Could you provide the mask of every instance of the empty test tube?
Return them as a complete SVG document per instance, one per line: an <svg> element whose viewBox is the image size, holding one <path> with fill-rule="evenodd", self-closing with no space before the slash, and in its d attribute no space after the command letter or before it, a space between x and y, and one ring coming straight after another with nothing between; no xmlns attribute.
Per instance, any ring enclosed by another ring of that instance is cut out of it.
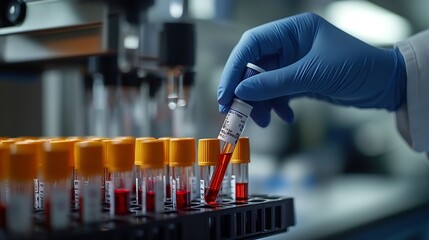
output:
<svg viewBox="0 0 429 240"><path fill-rule="evenodd" d="M163 182L164 158L164 142L161 140L147 140L138 143L140 150L137 157L140 164L141 172L140 177L141 175L139 187L140 186L138 193L141 200L140 204L143 213L148 212L160 212L164 211L164 196Z"/></svg>
<svg viewBox="0 0 429 240"><path fill-rule="evenodd" d="M230 161L232 174L231 179L231 183L233 187L232 193L235 200L248 200L248 172L250 160L250 153L249 138L245 137L241 137L238 142L235 149Z"/></svg>
<svg viewBox="0 0 429 240"><path fill-rule="evenodd" d="M220 154L220 140L215 138L210 138L206 139L200 139L198 142L198 164L200 171L200 199L201 203L205 203L205 195L207 191L209 186L210 180L218 163ZM217 202L221 201L221 197L218 197Z"/></svg>
<svg viewBox="0 0 429 240"><path fill-rule="evenodd" d="M45 184L45 193L44 197L46 222L47 226L51 229L64 229L69 225L70 197L71 172L69 170L69 163L70 151L69 144L62 141L54 141L52 142L46 142L44 145L42 171Z"/></svg>
<svg viewBox="0 0 429 240"><path fill-rule="evenodd" d="M110 197L110 212L111 216L118 215L124 215L129 213L130 201L130 193L132 190L132 172L134 164L135 152L135 141L131 141L126 139L115 139L107 142L107 149L108 165L110 169L111 177L111 182L107 184L112 187L108 189Z"/></svg>
<svg viewBox="0 0 429 240"><path fill-rule="evenodd" d="M81 193L79 197L79 204L80 208L79 212L80 216L80 221L84 223L92 223L102 221L102 206L100 203L104 189L99 187L103 184L102 182L104 171L104 153L103 144L99 141L84 141L82 142L76 143L75 148L77 172L77 177L81 183Z"/></svg>
<svg viewBox="0 0 429 240"><path fill-rule="evenodd" d="M8 185L8 196L6 210L6 224L9 231L16 233L27 233L32 230L33 224L32 218L33 210L33 181L36 176L37 166L37 150L34 145L24 142L18 142L10 146L10 154L7 162L7 166L8 173L7 177Z"/></svg>
<svg viewBox="0 0 429 240"><path fill-rule="evenodd" d="M190 179L194 167L193 165L195 161L195 138L172 138L170 141L170 154L169 154L172 179L170 184L172 189L172 196L173 208L178 210L183 208L190 207L191 201L191 184Z"/></svg>

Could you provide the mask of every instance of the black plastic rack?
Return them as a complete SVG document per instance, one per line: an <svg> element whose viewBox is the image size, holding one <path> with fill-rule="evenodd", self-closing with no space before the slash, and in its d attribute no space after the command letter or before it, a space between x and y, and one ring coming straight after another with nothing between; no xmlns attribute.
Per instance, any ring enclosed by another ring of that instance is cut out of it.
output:
<svg viewBox="0 0 429 240"><path fill-rule="evenodd" d="M230 239L254 239L288 231L289 227L295 225L293 198L260 195L256 195L245 201L233 202L227 200L216 206L212 206L193 202L191 207L178 211L172 211L170 203L166 203L165 212L157 214L142 214L136 206L132 208L129 215L110 218L106 210L105 214L105 221L91 225L81 225L78 220L78 209L72 212L72 224L68 229L59 231L50 231L44 225L44 212L38 212L34 214L35 229L27 235L19 235L11 234L6 231L0 231L0 239L75 239L116 239L171 240L180 240L203 239L211 240Z"/></svg>

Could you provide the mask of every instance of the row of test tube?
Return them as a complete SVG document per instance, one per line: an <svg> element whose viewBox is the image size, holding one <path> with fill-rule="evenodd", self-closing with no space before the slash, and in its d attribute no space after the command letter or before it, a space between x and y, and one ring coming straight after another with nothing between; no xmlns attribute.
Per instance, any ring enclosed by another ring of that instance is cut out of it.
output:
<svg viewBox="0 0 429 240"><path fill-rule="evenodd" d="M23 233L31 231L33 225L32 216L34 212L44 212L46 227L50 229L63 229L70 225L70 213L72 209L77 209L81 223L90 223L103 221L106 215L102 211L109 211L108 217L130 214L133 205L138 207L133 213L142 214L150 212L160 213L164 211L166 202L171 204L173 210L180 210L191 206L191 200L204 204L208 186L220 158L220 141L216 139L199 139L197 156L195 138L145 138L120 137L111 139L90 137L86 138L74 138L64 139L26 139L20 138L0 140L0 228ZM247 200L248 166L250 159L249 138L240 138L231 161L231 167L230 186L232 195L223 195L222 197L237 200ZM195 169L199 169L200 183L198 187ZM198 168L194 167L198 158Z"/></svg>

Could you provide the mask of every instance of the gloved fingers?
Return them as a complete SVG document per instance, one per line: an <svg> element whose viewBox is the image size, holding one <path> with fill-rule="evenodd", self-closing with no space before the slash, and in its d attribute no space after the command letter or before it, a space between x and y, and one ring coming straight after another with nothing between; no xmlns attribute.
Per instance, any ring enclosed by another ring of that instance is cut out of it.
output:
<svg viewBox="0 0 429 240"><path fill-rule="evenodd" d="M290 108L289 103L289 97L279 97L281 98L272 99L271 102L272 107L278 116L284 121L290 124L293 123L294 119L294 114L292 109Z"/></svg>
<svg viewBox="0 0 429 240"><path fill-rule="evenodd" d="M231 102L234 96L234 91L237 85L241 82L247 63L254 63L264 56L274 55L280 52L284 44L283 31L279 26L283 20L279 20L275 22L265 24L245 32L238 43L232 51L227 61L222 74L218 88L218 92L217 92L219 104L225 105ZM289 53L291 56L296 54Z"/></svg>
<svg viewBox="0 0 429 240"><path fill-rule="evenodd" d="M227 113L229 111L230 107L230 105L223 105L219 104L219 112L223 113Z"/></svg>
<svg viewBox="0 0 429 240"><path fill-rule="evenodd" d="M255 123L262 127L266 127L270 123L271 117L271 106L269 102L263 101L259 101L257 102L249 102L253 107L253 108L250 115L252 119L253 119Z"/></svg>

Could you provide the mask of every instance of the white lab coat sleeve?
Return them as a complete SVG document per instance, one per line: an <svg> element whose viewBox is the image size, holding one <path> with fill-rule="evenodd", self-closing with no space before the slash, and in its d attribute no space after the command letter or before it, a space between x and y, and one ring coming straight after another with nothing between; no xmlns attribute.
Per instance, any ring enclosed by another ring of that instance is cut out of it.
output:
<svg viewBox="0 0 429 240"><path fill-rule="evenodd" d="M398 47L404 58L406 67L407 77L406 101L396 113L397 122L397 126L400 133L410 146L417 151L429 152L429 30L426 30L404 41L399 42L395 47Z"/></svg>

